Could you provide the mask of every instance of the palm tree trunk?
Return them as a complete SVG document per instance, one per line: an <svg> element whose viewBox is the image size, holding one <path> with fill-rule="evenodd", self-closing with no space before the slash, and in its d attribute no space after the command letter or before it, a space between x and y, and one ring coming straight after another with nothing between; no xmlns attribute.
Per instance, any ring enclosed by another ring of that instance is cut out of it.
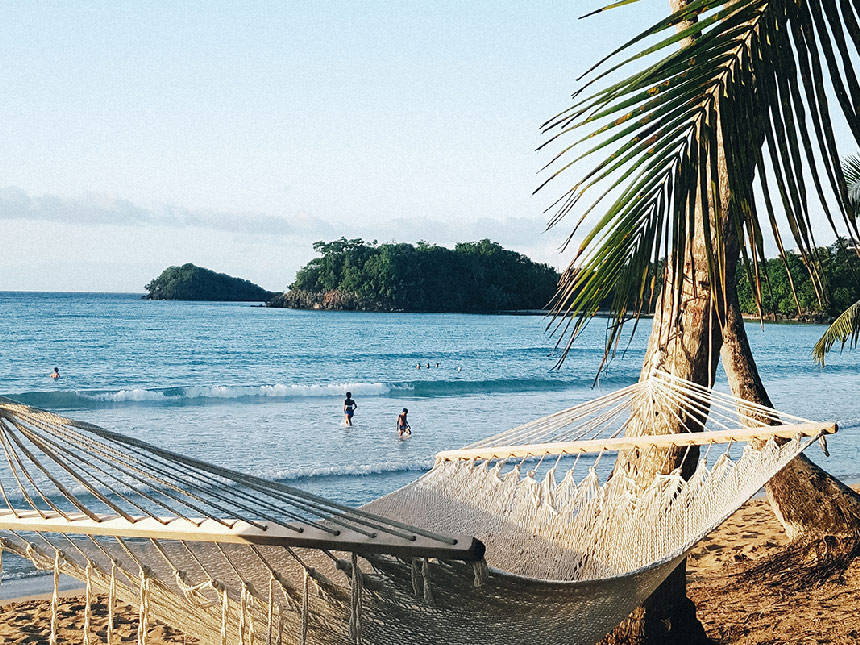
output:
<svg viewBox="0 0 860 645"><path fill-rule="evenodd" d="M808 536L857 534L860 529L860 496L801 454L767 484L766 491L773 511L784 527L789 538L794 539ZM736 294L734 291L728 305L726 320L722 331L723 341L721 356L732 392L735 396L767 406L771 403L760 377L750 349Z"/></svg>
<svg viewBox="0 0 860 645"><path fill-rule="evenodd" d="M671 257L665 269L661 301L654 318L640 380L646 379L653 368L659 368L676 376L711 387L721 345L720 326L715 315L708 269L707 245L713 241L705 239L703 220L711 215L702 200L698 200L693 216L696 233L687 250L673 264ZM694 645L711 643L696 616L695 605L686 597L686 560L684 560L643 604L602 641L601 645L637 644ZM691 475L698 458L698 449L686 451L677 450L643 454L640 458L620 457L615 467L644 484L652 480L656 474L669 472L680 466L683 477ZM728 204L728 176L721 132L717 140L721 203ZM650 432L670 433L682 430L667 425L659 428L651 428ZM687 4L689 0L670 0L672 12L677 11ZM681 289L679 294L674 281L677 270L681 273ZM641 424L645 429L654 422L642 419ZM688 27L690 23L675 25L679 31ZM688 46L691 41L687 38L681 46Z"/></svg>
<svg viewBox="0 0 860 645"><path fill-rule="evenodd" d="M667 268L664 283L665 298L655 315L640 379L647 379L652 368L656 367L680 377L708 386L712 385L720 348L720 326L713 310L703 237L700 233L692 246L692 252L684 255L682 296L677 302L672 298L671 269ZM701 624L696 617L695 606L686 596L686 564L684 560L644 603L602 641L602 645L636 644L691 645L710 643ZM644 484L652 480L656 474L669 472L680 466L684 477L690 476L698 458L698 450L648 452L637 458L620 456L614 470L624 470L627 475ZM651 433L669 433L681 430L668 425L650 428ZM651 420L641 419L641 429L654 425ZM706 216L698 207L696 218Z"/></svg>

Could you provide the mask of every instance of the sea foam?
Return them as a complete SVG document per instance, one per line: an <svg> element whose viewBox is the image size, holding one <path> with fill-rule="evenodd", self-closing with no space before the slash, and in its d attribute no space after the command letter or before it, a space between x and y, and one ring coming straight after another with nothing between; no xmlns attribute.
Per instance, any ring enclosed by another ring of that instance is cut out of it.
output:
<svg viewBox="0 0 860 645"><path fill-rule="evenodd" d="M168 402L180 400L207 399L278 398L307 397L334 397L343 396L344 392L350 391L360 396L381 396L390 392L391 386L381 383L358 383L312 384L233 385L196 386L147 389L143 388L125 389L113 392L76 392L77 397L91 401L110 402L134 402L155 401Z"/></svg>
<svg viewBox="0 0 860 645"><path fill-rule="evenodd" d="M425 472L431 470L433 466L433 459L416 459L411 461L397 462L386 462L370 464L346 464L321 467L297 468L277 470L261 474L263 478L279 481L290 481L304 479L335 477L356 477L379 474L406 472Z"/></svg>
<svg viewBox="0 0 860 645"><path fill-rule="evenodd" d="M139 388L126 390L121 390L117 392L109 392L92 394L82 393L78 393L81 397L97 401L110 401L114 402L137 401L154 401L166 399L164 392Z"/></svg>

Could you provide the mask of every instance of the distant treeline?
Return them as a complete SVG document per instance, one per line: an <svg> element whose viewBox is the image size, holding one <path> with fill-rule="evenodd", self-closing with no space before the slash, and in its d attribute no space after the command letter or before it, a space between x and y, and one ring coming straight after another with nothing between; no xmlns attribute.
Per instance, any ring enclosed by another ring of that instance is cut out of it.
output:
<svg viewBox="0 0 860 645"><path fill-rule="evenodd" d="M768 259L762 273L762 309L766 315L773 313L785 318L828 317L837 316L849 306L860 299L860 259L846 241L840 240L832 245L815 249L821 275L823 302L819 303L813 283L800 255L788 252L786 259L797 297L795 301L785 262L780 258ZM740 307L744 313L757 315L758 311L747 273L743 267L739 267L737 283Z"/></svg>
<svg viewBox="0 0 860 645"><path fill-rule="evenodd" d="M272 293L247 280L238 278L187 263L179 267L175 266L169 267L144 287L149 293L145 298L156 300L197 300L220 301L252 301L263 302L272 297Z"/></svg>
<svg viewBox="0 0 860 645"><path fill-rule="evenodd" d="M443 312L483 312L503 310L544 308L555 292L560 274L548 265L536 263L524 255L504 248L489 240L459 243L452 249L423 242L414 245L406 243L388 244L367 243L360 239L341 239L330 242L316 242L313 249L322 256L312 260L298 272L288 292L273 299L270 305L303 308L347 309L383 311Z"/></svg>

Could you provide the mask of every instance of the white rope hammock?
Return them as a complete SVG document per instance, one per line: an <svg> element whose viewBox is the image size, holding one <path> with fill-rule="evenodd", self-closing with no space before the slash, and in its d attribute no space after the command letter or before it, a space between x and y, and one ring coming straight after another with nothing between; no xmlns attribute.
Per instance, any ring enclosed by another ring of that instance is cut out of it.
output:
<svg viewBox="0 0 860 645"><path fill-rule="evenodd" d="M651 594L694 544L726 518L811 442L837 429L753 404L659 372L642 382L457 450L440 453L433 469L412 484L356 510L294 488L214 466L90 425L0 398L0 445L6 466L0 470L0 547L54 572L55 590L60 572L87 582L84 642L91 642L89 604L95 590L109 594L108 642L113 639L113 606L118 599L139 607L138 643L145 644L147 627L154 619L166 622L205 643L311 643L330 644L523 643L594 643ZM654 473L638 478L629 464L647 464ZM55 643L57 603L55 592L51 633ZM684 478L675 463L693 464ZM619 460L602 459L606 452L618 453Z"/></svg>

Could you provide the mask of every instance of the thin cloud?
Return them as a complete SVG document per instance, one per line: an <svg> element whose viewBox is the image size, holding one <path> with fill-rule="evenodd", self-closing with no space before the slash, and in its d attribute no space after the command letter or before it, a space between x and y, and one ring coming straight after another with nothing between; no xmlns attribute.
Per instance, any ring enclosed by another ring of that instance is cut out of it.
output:
<svg viewBox="0 0 860 645"><path fill-rule="evenodd" d="M138 206L127 200L92 194L77 198L69 198L52 195L31 196L17 187L0 188L0 220L19 220L61 222L66 224L127 226L131 227L158 226L173 228L183 228L194 227L251 234L294 236L304 236L334 235L335 231L330 223L303 213L297 214L293 217L283 217L251 212L221 212L192 210L170 205L166 205L151 209Z"/></svg>
<svg viewBox="0 0 860 645"><path fill-rule="evenodd" d="M401 216L365 223L358 217L349 222L347 213L338 221L328 221L301 211L289 216L275 216L257 212L240 212L193 210L172 205L161 205L154 208L141 207L128 200L93 194L72 198L50 195L32 196L17 187L0 188L0 221L7 220L53 222L82 227L107 225L134 228L158 227L172 229L202 229L283 239L293 248L309 248L312 241L359 237L369 241L414 243L420 240L450 247L456 243L490 238L508 248L522 252L537 260L557 266L562 263L559 253L560 236L554 232L544 233L544 221L539 216L498 218L477 216L470 218L410 218Z"/></svg>

